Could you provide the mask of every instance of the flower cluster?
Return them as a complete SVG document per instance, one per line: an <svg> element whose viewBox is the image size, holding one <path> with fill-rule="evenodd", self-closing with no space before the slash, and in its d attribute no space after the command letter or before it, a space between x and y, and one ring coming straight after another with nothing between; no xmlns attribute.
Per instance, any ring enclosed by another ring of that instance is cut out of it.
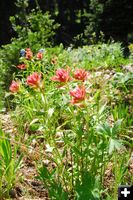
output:
<svg viewBox="0 0 133 200"><path fill-rule="evenodd" d="M33 56L33 53L30 48L25 48L27 49L21 49L20 51L20 55L21 57L25 57L27 60L32 60ZM40 49L36 55L36 57L39 61L40 60L43 58L44 50L45 49Z"/></svg>
<svg viewBox="0 0 133 200"><path fill-rule="evenodd" d="M43 59L44 49L40 49L36 55L34 56L36 57L33 57L33 53L30 48L25 48L27 49L21 49L20 52L20 56L24 58L27 58L25 59L30 61L34 58L37 60L42 60ZM16 67L22 70L26 69L27 68L26 64L22 63L20 64Z"/></svg>
<svg viewBox="0 0 133 200"><path fill-rule="evenodd" d="M25 57L27 60L31 60L33 57L33 53L30 48L25 48L27 49L21 49L20 51L20 55L21 57ZM36 55L37 60L38 59L42 59L43 58L44 50L45 49L40 49Z"/></svg>
<svg viewBox="0 0 133 200"><path fill-rule="evenodd" d="M34 72L34 73L27 77L26 84L33 88L41 88L41 74L40 74L36 72ZM19 92L20 88L20 83L13 80L9 88L10 92L15 93Z"/></svg>
<svg viewBox="0 0 133 200"><path fill-rule="evenodd" d="M59 82L61 82L65 83L73 79L70 77L70 69L68 66L66 70L64 69L57 69L56 73L55 71L55 76L52 77L51 80ZM78 80L83 81L85 81L87 78L89 74L88 72L83 69L75 69L77 70L73 73L73 77Z"/></svg>
<svg viewBox="0 0 133 200"><path fill-rule="evenodd" d="M40 74L36 72L34 72L34 73L27 77L26 84L33 88L41 88L42 84L41 83L41 74ZM33 58L33 54L30 48L25 48L27 49L21 49L20 52L20 56L26 58L28 60L32 60ZM13 93L16 93L20 91L20 82L14 81L14 79L10 85L9 90L9 91ZM35 57L37 60L41 60L43 58L44 50L45 49L40 49L36 55ZM16 66L19 69L23 70L27 68L27 65L24 63L22 63Z"/></svg>
<svg viewBox="0 0 133 200"><path fill-rule="evenodd" d="M70 88L70 92L69 93L72 98L71 100L71 104L82 104L86 97L85 80L86 80L89 74L86 70L79 68L75 69L74 73L73 71L69 68L71 67L66 66L66 68L61 68L56 70L55 75L50 79L53 81L60 83L59 88L66 85L66 83L67 83L73 80L76 81L76 80L81 82L80 83L76 88L72 90ZM42 89L43 83L42 85L41 77L42 77L41 73L35 72L26 77L26 84L30 87L35 89L39 88ZM25 48L27 49L21 49L20 54L20 55L28 60L32 60L33 58L33 54L30 48ZM15 93L20 91L20 82L19 82L13 80L9 88L10 92ZM43 57L44 50L42 49L40 49L36 55L36 59L40 61ZM26 69L27 67L25 63L21 63L23 64L20 64L16 67L22 70ZM56 57L51 60L51 63L55 65L57 61L57 59ZM70 85L68 84L67 84L68 86ZM72 75L69 74L71 73Z"/></svg>
<svg viewBox="0 0 133 200"><path fill-rule="evenodd" d="M71 101L72 104L76 104L80 103L85 100L86 92L84 85L83 83L82 85L77 87L75 90L71 90L70 93L71 96L73 97ZM70 76L70 70L69 66L66 70L64 69L59 69L55 72L55 76L52 77L51 80L55 81L66 84L67 82L72 80L72 78ZM76 69L73 74L73 78L77 80L79 80L83 82L86 80L89 74L88 72L83 69Z"/></svg>

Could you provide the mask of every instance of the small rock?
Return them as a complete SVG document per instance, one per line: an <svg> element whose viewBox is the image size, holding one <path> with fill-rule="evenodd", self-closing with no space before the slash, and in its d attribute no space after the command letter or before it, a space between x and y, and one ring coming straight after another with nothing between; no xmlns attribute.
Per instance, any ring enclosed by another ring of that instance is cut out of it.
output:
<svg viewBox="0 0 133 200"><path fill-rule="evenodd" d="M121 66L124 67L122 68L128 71L133 73L133 66L130 64L129 64L125 66Z"/></svg>
<svg viewBox="0 0 133 200"><path fill-rule="evenodd" d="M9 193L9 194L11 197L12 198L16 198L17 196L16 190L15 189L11 189Z"/></svg>

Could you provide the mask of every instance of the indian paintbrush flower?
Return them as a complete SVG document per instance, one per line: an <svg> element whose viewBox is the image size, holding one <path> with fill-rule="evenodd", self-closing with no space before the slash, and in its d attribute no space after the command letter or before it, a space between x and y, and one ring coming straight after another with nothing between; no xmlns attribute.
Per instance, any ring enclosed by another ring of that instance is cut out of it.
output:
<svg viewBox="0 0 133 200"><path fill-rule="evenodd" d="M75 69L77 70L73 73L73 77L78 80L85 81L86 77L87 79L88 73L88 72L83 69Z"/></svg>
<svg viewBox="0 0 133 200"><path fill-rule="evenodd" d="M59 82L65 83L71 80L70 75L69 77L69 73L70 69L68 68L69 69L64 70L66 69L59 69L56 71L56 75L51 78L51 80Z"/></svg>
<svg viewBox="0 0 133 200"><path fill-rule="evenodd" d="M39 60L41 60L43 57L43 53L39 52L36 54L36 58Z"/></svg>
<svg viewBox="0 0 133 200"><path fill-rule="evenodd" d="M17 65L17 68L22 69L22 70L27 68L26 65L27 64L21 64Z"/></svg>
<svg viewBox="0 0 133 200"><path fill-rule="evenodd" d="M39 88L41 85L40 80L41 82L41 74L39 74L36 72L34 72L34 73L29 76L28 76L26 81L28 85L35 88Z"/></svg>
<svg viewBox="0 0 133 200"><path fill-rule="evenodd" d="M81 102L85 100L86 90L85 92L85 87L83 86L78 86L75 90L71 90L70 93L71 96L73 97L71 101L72 104L76 104Z"/></svg>
<svg viewBox="0 0 133 200"><path fill-rule="evenodd" d="M19 83L13 80L9 88L9 90L13 93L15 93L19 91L20 87Z"/></svg>
<svg viewBox="0 0 133 200"><path fill-rule="evenodd" d="M33 56L33 54L30 48L27 48L26 51L26 55L25 56L27 60L31 60Z"/></svg>

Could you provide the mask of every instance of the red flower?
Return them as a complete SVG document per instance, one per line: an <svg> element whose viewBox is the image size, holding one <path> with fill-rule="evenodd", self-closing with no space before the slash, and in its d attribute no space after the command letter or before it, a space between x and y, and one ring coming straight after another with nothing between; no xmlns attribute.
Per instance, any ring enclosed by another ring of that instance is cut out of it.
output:
<svg viewBox="0 0 133 200"><path fill-rule="evenodd" d="M27 81L26 81L28 85L35 88L40 87L41 74L39 74L36 72L33 73L33 74L27 77Z"/></svg>
<svg viewBox="0 0 133 200"><path fill-rule="evenodd" d="M13 93L15 93L19 91L20 86L18 82L14 81L13 80L9 88L9 90Z"/></svg>
<svg viewBox="0 0 133 200"><path fill-rule="evenodd" d="M85 81L85 79L86 79L88 75L87 71L86 71L83 69L76 69L76 70L73 75L75 79Z"/></svg>
<svg viewBox="0 0 133 200"><path fill-rule="evenodd" d="M33 54L30 48L27 48L25 54L26 52L26 59L31 60L33 56Z"/></svg>
<svg viewBox="0 0 133 200"><path fill-rule="evenodd" d="M43 58L43 53L42 52L38 52L36 55L37 59L40 60Z"/></svg>
<svg viewBox="0 0 133 200"><path fill-rule="evenodd" d="M56 71L56 75L51 78L51 80L65 83L66 82L70 80L71 79L69 75L69 73L70 69L68 68L67 70L63 69L59 69Z"/></svg>
<svg viewBox="0 0 133 200"><path fill-rule="evenodd" d="M26 65L24 64L20 64L16 67L23 70L24 69L26 69Z"/></svg>
<svg viewBox="0 0 133 200"><path fill-rule="evenodd" d="M85 99L85 93L86 95L85 87L83 86L78 86L75 90L71 90L70 93L70 94L73 98L71 101L72 105L73 104L79 103Z"/></svg>

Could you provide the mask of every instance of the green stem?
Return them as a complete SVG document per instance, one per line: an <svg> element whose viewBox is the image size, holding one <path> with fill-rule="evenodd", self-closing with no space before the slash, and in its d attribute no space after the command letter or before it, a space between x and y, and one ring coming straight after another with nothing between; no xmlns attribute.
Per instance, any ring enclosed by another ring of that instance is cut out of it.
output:
<svg viewBox="0 0 133 200"><path fill-rule="evenodd" d="M115 177L114 190L114 200L117 200L117 191L118 187L117 174L117 155L115 150L114 155L114 171Z"/></svg>
<svg viewBox="0 0 133 200"><path fill-rule="evenodd" d="M74 178L73 167L73 163L72 150L71 153L71 162L72 174L72 195L74 192Z"/></svg>
<svg viewBox="0 0 133 200"><path fill-rule="evenodd" d="M40 11L41 11L38 1L39 0L35 0L36 8Z"/></svg>

